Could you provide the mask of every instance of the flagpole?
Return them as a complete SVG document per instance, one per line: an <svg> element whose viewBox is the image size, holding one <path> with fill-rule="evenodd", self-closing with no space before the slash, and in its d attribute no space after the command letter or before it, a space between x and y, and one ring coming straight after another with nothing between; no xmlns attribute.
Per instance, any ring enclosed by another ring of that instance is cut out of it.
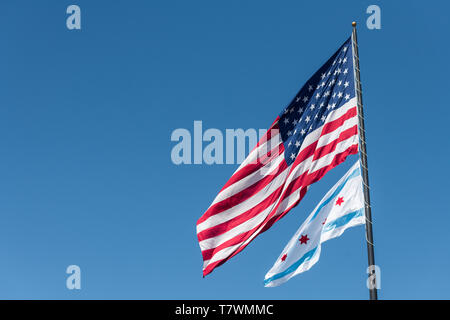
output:
<svg viewBox="0 0 450 320"><path fill-rule="evenodd" d="M368 261L370 273L369 276L373 282L373 288L369 288L370 300L377 300L378 298L377 289L375 285L376 283L374 265L375 267L374 251L371 210L370 201L370 195L368 173L365 132L363 107L360 77L359 55L357 39L356 22L352 22L353 29L352 34L352 41L354 61L356 91L359 120L360 155L362 171L363 186L364 192L366 225L365 223L366 233L366 239L368 255Z"/></svg>

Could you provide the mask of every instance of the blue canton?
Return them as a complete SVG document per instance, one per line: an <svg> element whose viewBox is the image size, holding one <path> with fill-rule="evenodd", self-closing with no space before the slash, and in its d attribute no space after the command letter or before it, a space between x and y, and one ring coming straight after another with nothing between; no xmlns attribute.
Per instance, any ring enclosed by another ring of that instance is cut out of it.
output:
<svg viewBox="0 0 450 320"><path fill-rule="evenodd" d="M285 159L288 165L292 164L295 160L304 140L309 133L324 124L329 113L339 108L351 99L355 97L355 92L354 75L351 36L328 61L312 76L300 90L296 96L279 116L280 118L278 123L285 150Z"/></svg>

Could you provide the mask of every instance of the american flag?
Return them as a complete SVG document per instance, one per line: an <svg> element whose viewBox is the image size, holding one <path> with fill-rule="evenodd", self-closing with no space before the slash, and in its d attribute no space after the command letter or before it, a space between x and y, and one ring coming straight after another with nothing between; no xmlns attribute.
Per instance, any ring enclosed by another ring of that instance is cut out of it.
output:
<svg viewBox="0 0 450 320"><path fill-rule="evenodd" d="M348 155L358 153L358 124L357 101L355 90L352 42L351 36L339 49L306 83L290 103L278 116L270 128L221 190L213 202L197 223L197 235L203 258L203 276L207 275L214 269L244 249L256 236L265 231L297 205L306 193L309 186L320 179L330 170L344 161Z"/></svg>

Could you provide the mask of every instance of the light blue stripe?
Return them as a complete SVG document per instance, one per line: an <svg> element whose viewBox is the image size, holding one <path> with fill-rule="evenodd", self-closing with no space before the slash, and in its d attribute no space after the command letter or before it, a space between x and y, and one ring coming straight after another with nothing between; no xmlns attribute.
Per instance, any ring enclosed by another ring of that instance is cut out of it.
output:
<svg viewBox="0 0 450 320"><path fill-rule="evenodd" d="M328 198L322 202L314 213L309 223L311 223L315 218L323 207L327 205L333 198L335 198L344 187L349 180L355 177L360 175L360 168L358 167L344 180Z"/></svg>
<svg viewBox="0 0 450 320"><path fill-rule="evenodd" d="M324 226L323 232L327 232L333 230L333 229L341 227L347 224L353 219L362 216L364 211L362 207L361 209L357 210L340 217L335 220L328 223Z"/></svg>
<svg viewBox="0 0 450 320"><path fill-rule="evenodd" d="M298 260L290 266L285 270L269 278L264 280L265 285L272 281L276 280L285 276L297 270L300 265L309 260L312 258L317 249L317 247L314 248L306 253Z"/></svg>

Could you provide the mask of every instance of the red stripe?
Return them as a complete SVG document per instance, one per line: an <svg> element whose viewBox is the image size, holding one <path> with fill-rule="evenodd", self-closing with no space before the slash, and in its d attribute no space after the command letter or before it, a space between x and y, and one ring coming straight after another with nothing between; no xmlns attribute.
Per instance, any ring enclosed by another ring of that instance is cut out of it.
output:
<svg viewBox="0 0 450 320"><path fill-rule="evenodd" d="M338 138L334 140L328 144L320 147L315 150L313 160L314 161L330 153L334 152L337 146L337 144L357 134L358 125L354 125L354 126L343 131L339 134Z"/></svg>
<svg viewBox="0 0 450 320"><path fill-rule="evenodd" d="M341 127L344 122L349 119L353 117L357 116L357 110L356 106L350 109L344 114L340 117L332 121L325 123L321 133L321 135L324 135L332 132Z"/></svg>

